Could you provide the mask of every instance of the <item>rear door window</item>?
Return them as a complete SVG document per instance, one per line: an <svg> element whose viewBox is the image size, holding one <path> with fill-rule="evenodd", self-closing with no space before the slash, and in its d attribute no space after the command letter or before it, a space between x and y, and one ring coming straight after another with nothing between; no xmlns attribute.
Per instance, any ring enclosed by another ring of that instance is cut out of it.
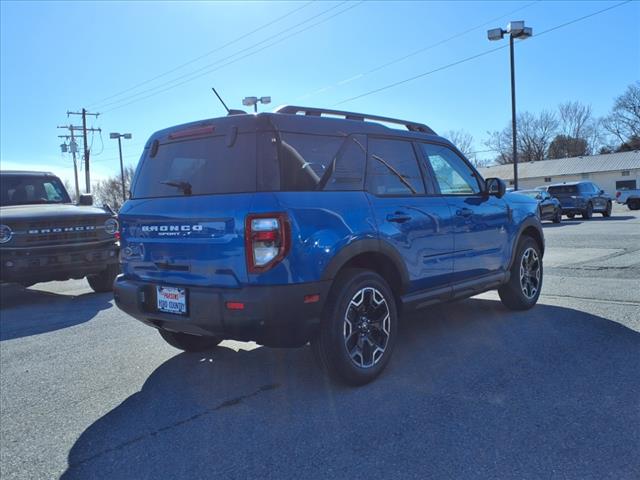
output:
<svg viewBox="0 0 640 480"><path fill-rule="evenodd" d="M375 195L382 196L402 196L423 195L425 191L424 183L413 145L409 141L370 138L368 147L367 190Z"/></svg>
<svg viewBox="0 0 640 480"><path fill-rule="evenodd" d="M303 134L299 133L281 132L280 137L279 159L280 169L280 190L285 191L339 191L362 190L364 181L364 168L366 160L366 146L364 137L359 135L344 137Z"/></svg>
<svg viewBox="0 0 640 480"><path fill-rule="evenodd" d="M230 147L225 136L208 137L161 144L155 156L151 157L147 154L143 159L132 193L132 198L151 198L190 195L201 195L252 192L256 192L256 134L240 134Z"/></svg>

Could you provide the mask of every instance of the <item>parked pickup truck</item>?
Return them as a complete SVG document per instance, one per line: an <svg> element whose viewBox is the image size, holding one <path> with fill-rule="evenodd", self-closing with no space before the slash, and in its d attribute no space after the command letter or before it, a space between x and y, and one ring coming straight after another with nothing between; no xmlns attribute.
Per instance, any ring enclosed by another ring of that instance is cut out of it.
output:
<svg viewBox="0 0 640 480"><path fill-rule="evenodd" d="M640 209L640 189L632 189L628 190L622 190L616 192L616 202L620 204L626 204L630 210L636 210Z"/></svg>
<svg viewBox="0 0 640 480"><path fill-rule="evenodd" d="M82 195L78 205L73 203L59 178L52 174L44 172L2 171L0 175L0 283L16 283L28 286L40 282L86 277L93 290L97 292L112 291L113 282L119 271L118 256L119 252L118 225L114 212L107 207L101 208L93 207L91 195Z"/></svg>

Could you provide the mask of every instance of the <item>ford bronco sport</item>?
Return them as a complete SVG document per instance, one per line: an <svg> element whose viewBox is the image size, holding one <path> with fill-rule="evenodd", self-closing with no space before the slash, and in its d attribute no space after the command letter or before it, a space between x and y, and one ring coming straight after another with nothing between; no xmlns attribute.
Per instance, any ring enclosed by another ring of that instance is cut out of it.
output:
<svg viewBox="0 0 640 480"><path fill-rule="evenodd" d="M122 273L115 282L114 294L118 307L156 330L170 345L188 352L211 348L224 339L253 340L272 347L295 347L310 343L330 375L349 384L362 384L372 380L386 367L395 346L399 316L402 312L495 289L508 309L530 309L538 300L542 284L544 241L535 199L505 192L505 183L495 178L485 180L455 147L423 124L349 112L288 106L271 113L235 115L173 127L151 135L133 178L132 195L119 212L122 236Z"/></svg>
<svg viewBox="0 0 640 480"><path fill-rule="evenodd" d="M2 171L0 175L0 282L17 283L27 286L40 282L86 277L93 290L97 292L111 291L115 277L119 274L117 237L118 225L114 212L107 208L92 207L90 195L82 195L80 205L73 204L60 179L49 172Z"/></svg>

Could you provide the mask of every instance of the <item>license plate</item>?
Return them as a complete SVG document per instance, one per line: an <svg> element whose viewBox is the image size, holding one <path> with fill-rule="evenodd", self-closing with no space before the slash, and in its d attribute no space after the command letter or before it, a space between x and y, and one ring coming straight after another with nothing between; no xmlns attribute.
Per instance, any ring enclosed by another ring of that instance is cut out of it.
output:
<svg viewBox="0 0 640 480"><path fill-rule="evenodd" d="M183 315L187 313L186 289L182 288L157 286L157 307L158 311Z"/></svg>

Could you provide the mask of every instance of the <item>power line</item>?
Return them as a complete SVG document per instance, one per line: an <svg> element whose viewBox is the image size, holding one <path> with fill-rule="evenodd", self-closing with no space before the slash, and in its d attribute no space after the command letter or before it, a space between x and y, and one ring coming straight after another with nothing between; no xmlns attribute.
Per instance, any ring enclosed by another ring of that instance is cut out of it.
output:
<svg viewBox="0 0 640 480"><path fill-rule="evenodd" d="M336 87L358 80L378 71L403 61L414 56L442 45L495 22L501 19L509 16L515 13L530 7L542 0L536 0L523 6L499 16L486 21L478 25L465 30L429 45L418 49L410 53L394 59L382 64L362 73L357 74L328 86L316 90L297 98L301 100Z"/></svg>
<svg viewBox="0 0 640 480"><path fill-rule="evenodd" d="M508 43L465 58L458 61L447 64L437 68L378 88L353 97L348 98L333 105L337 106L398 86L429 75L458 65L481 57L502 49L507 47ZM631 2L633 0L627 0L614 5L558 25L539 33L529 39L530 41L543 35L567 26L614 9Z"/></svg>
<svg viewBox="0 0 640 480"><path fill-rule="evenodd" d="M114 107L104 112L106 113L146 99L192 81L203 76L214 72L243 59L256 54L266 49L283 42L294 36L302 33L316 26L326 22L337 16L342 14L364 3L364 0L361 0L340 11L335 13L304 28L289 34L265 46L216 67L217 64L224 60L224 58L210 65L195 71L190 74L179 77L167 83L186 77L207 68L207 70L183 81L163 89L150 94L141 98L137 98L131 101ZM242 52L254 47L265 41L263 41L225 58L230 58ZM323 15L336 7L334 7L316 16L316 18ZM349 2L345 1L338 5L339 6ZM149 90L150 91L159 88L159 86ZM138 95L145 93L141 91ZM208 69L212 66L216 68ZM302 23L293 27L301 25Z"/></svg>
<svg viewBox="0 0 640 480"><path fill-rule="evenodd" d="M103 107L108 107L126 101L156 90L162 89L154 93L160 93L189 82L195 79L219 69L229 64L252 55L264 49L265 48L255 51L231 61L217 68L212 68L224 62L253 49L290 31L322 16L348 3L348 0L345 0L340 3L331 7L296 24L272 35L251 45L190 72L174 78L168 81L121 99L103 105ZM335 14L302 30L304 31L335 16ZM271 46L284 40L292 36L290 35L268 45ZM176 82L187 78L187 80L174 84ZM154 95L148 95L143 98L148 98ZM168 88L161 88L170 85L172 85ZM111 109L120 108L120 105ZM346 9L339 13L343 13Z"/></svg>
<svg viewBox="0 0 640 480"><path fill-rule="evenodd" d="M143 86L177 71L219 51L240 41L294 14L312 4L312 0L260 26L226 43L175 67L151 78L143 81L93 103L90 107L97 105Z"/></svg>

